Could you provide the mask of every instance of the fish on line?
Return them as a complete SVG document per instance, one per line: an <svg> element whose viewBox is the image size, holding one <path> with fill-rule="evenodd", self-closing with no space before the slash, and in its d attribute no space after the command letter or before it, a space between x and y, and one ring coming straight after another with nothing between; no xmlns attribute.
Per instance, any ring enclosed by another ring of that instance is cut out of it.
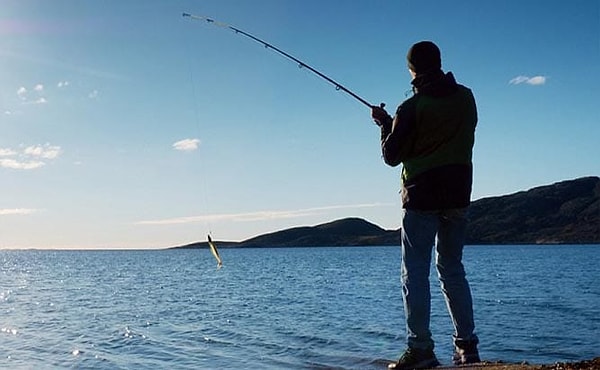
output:
<svg viewBox="0 0 600 370"><path fill-rule="evenodd" d="M211 251L211 252L217 261L217 269L219 269L223 266L221 257L220 256L218 252L217 248L210 235L209 233L208 238L208 244Z"/></svg>

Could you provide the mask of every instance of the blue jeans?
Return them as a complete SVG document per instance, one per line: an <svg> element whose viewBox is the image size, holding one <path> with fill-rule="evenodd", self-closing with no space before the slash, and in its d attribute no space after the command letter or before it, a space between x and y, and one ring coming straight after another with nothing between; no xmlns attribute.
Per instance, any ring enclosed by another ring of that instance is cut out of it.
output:
<svg viewBox="0 0 600 370"><path fill-rule="evenodd" d="M466 209L458 209L434 211L418 211L405 209L402 218L402 270L403 297L407 329L408 347L426 349L434 346L430 330L430 285L429 280L432 251L434 244L436 248L436 266L441 287L455 330L454 341L476 341L477 337L474 333L474 324L471 292L462 262L462 256L466 227Z"/></svg>

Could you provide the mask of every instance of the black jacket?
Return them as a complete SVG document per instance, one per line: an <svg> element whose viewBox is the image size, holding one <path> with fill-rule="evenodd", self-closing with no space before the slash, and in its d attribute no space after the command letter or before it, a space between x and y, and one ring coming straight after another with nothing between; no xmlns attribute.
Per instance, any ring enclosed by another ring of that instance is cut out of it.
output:
<svg viewBox="0 0 600 370"><path fill-rule="evenodd" d="M440 70L433 73L417 76L413 81L415 95L405 101L398 107L392 125L382 125L382 152L384 161L391 167L403 163L402 180L402 190L403 206L408 209L431 210L462 208L469 205L472 186L472 152L477 116L476 104L471 90L461 85L457 84L451 72L445 74Z"/></svg>

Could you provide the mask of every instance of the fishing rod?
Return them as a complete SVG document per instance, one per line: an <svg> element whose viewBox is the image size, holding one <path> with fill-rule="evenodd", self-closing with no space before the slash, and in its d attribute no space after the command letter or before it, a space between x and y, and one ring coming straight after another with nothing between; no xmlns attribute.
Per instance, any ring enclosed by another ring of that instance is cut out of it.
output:
<svg viewBox="0 0 600 370"><path fill-rule="evenodd" d="M183 12L183 17L187 17L194 20L206 21L207 23L224 28L228 28L236 33L247 37L263 45L265 48L270 49L291 60L297 63L299 68L306 68L318 76L324 79L335 87L336 90L340 90L345 92L358 101L370 108L375 107L364 99L344 86L312 67L293 56L269 43L249 33L225 23L214 20L214 19L203 16ZM386 105L382 102L379 106L382 108Z"/></svg>

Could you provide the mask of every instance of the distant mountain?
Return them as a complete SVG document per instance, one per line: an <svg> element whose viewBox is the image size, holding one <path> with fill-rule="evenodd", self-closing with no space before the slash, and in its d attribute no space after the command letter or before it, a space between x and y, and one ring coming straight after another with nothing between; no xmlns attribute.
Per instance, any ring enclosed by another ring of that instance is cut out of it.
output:
<svg viewBox="0 0 600 370"><path fill-rule="evenodd" d="M348 218L310 227L299 227L280 231L255 237L241 242L239 246L248 247L267 247L314 246L357 246L398 244L399 240L398 232L385 230L371 223L359 218Z"/></svg>
<svg viewBox="0 0 600 370"><path fill-rule="evenodd" d="M472 202L469 213L469 224L466 244L543 244L552 243L575 244L581 243L600 244L600 177L585 177L538 187L509 195L485 198ZM400 245L400 230L385 230L376 225L359 218L347 218L315 226L296 227L262 235L239 242L218 242L220 247L300 247ZM206 242L199 242L175 248L207 248Z"/></svg>
<svg viewBox="0 0 600 370"><path fill-rule="evenodd" d="M600 177L585 177L539 187L509 195L481 199L473 202L470 211L470 220L467 244L533 244L556 243L600 243Z"/></svg>

